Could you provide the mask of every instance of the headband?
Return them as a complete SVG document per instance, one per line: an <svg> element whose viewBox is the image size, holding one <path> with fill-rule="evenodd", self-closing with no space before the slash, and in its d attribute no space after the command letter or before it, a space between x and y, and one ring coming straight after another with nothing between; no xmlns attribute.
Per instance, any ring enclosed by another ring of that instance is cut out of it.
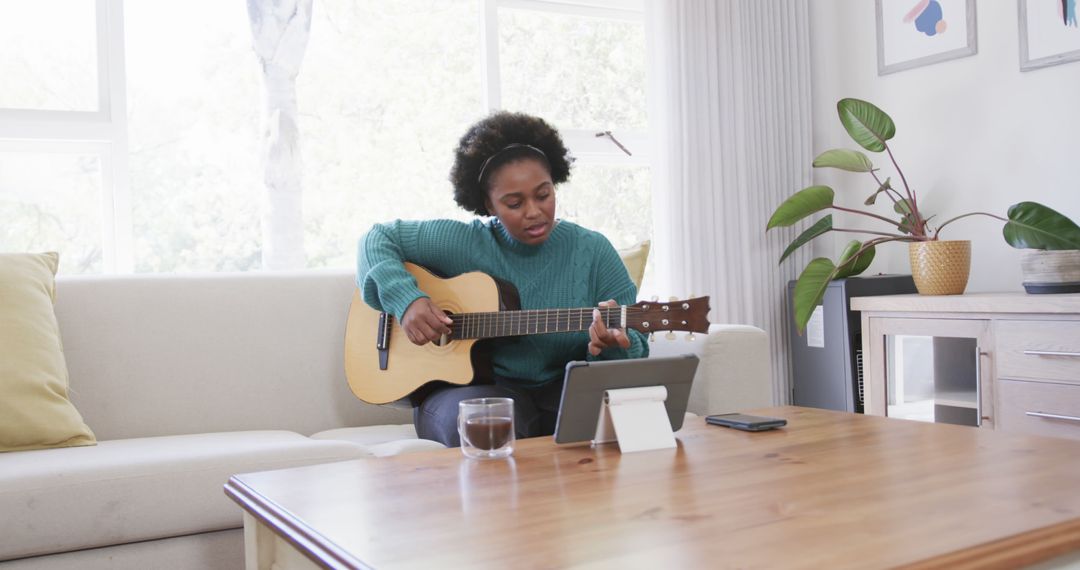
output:
<svg viewBox="0 0 1080 570"><path fill-rule="evenodd" d="M477 181L482 182L486 170L493 160L510 151L516 149L526 149L537 153L547 161L547 155L540 149L531 145L519 143L511 143L501 149L485 160L480 169Z"/></svg>

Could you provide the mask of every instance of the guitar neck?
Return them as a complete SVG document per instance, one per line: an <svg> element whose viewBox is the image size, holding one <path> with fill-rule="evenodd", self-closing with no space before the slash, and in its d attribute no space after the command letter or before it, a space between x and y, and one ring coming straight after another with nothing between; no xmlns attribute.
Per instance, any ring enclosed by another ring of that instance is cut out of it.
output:
<svg viewBox="0 0 1080 570"><path fill-rule="evenodd" d="M586 331L593 322L593 308L572 308L567 309L514 310L506 311L450 314L452 335L456 339L478 339L563 332ZM597 308L606 327L616 327L623 328L627 326L628 312L633 312L633 307L616 306L612 307Z"/></svg>

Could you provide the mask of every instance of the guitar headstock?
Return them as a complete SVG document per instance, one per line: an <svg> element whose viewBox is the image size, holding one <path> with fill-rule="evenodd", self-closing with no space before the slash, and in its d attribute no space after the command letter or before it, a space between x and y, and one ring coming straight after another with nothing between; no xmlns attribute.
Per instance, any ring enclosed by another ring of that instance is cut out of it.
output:
<svg viewBox="0 0 1080 570"><path fill-rule="evenodd" d="M707 333L710 324L707 317L710 308L708 295L685 300L676 300L664 302L658 301L642 301L628 307L627 322L627 327L643 333L649 333L667 331L683 331L703 333Z"/></svg>

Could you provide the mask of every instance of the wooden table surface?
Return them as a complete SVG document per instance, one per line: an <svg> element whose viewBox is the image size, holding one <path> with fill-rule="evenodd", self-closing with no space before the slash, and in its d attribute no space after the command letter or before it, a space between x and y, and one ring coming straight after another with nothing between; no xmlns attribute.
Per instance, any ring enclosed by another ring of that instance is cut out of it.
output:
<svg viewBox="0 0 1080 570"><path fill-rule="evenodd" d="M690 420L678 434L679 448L622 455L613 446L557 448L550 437L519 441L511 461L468 461L457 449L238 475L225 486L228 495L310 557L332 566L389 568L480 567L531 568L574 567L759 568L916 567L1016 567L1080 549L1080 441L1010 435L958 426L924 423L788 406L755 411L789 419L786 429L751 434Z"/></svg>

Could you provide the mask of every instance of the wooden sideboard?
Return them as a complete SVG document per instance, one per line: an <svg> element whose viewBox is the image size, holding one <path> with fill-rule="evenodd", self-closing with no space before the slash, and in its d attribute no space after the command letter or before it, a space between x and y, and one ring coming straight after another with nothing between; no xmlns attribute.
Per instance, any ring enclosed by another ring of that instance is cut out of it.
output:
<svg viewBox="0 0 1080 570"><path fill-rule="evenodd" d="M864 367L864 405L867 414L887 415L889 391L887 337L899 335L972 338L977 348L975 369L978 380L973 393L967 399L975 409L980 427L1010 432L1080 439L1080 294L1032 295L1021 293L975 293L955 296L893 295L852 298L850 308L861 312Z"/></svg>

